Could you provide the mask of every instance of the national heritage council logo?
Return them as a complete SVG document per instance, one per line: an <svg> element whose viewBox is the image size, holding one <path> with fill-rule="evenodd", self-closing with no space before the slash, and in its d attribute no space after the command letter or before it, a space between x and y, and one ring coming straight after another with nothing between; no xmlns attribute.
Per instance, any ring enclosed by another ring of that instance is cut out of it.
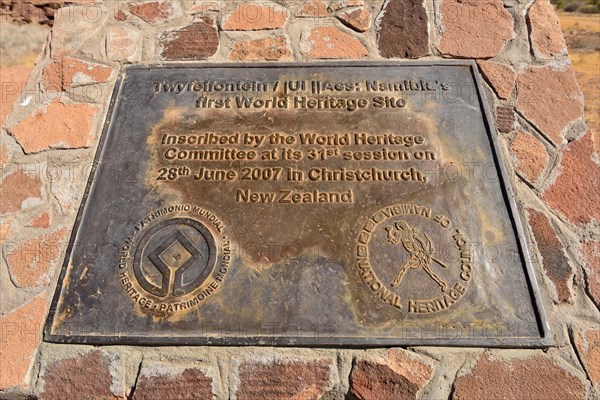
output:
<svg viewBox="0 0 600 400"><path fill-rule="evenodd" d="M376 297L385 303L409 314L437 313L452 307L466 295L472 277L474 266L474 256L471 245L465 234L464 230L454 225L447 216L423 205L413 204L399 204L384 208L371 215L360 231L356 246L357 265L360 275Z"/></svg>

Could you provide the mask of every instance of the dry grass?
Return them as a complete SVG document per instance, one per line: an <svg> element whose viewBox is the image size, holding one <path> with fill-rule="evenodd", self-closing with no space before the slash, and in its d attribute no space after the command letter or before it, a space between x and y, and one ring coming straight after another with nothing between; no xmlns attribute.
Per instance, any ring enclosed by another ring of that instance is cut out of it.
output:
<svg viewBox="0 0 600 400"><path fill-rule="evenodd" d="M0 24L0 67L6 67L22 65L33 65L45 42L49 31L48 26L36 24L16 25L8 22L2 21Z"/></svg>
<svg viewBox="0 0 600 400"><path fill-rule="evenodd" d="M558 12L558 14L563 32L572 30L576 30L596 32L600 32L600 15L596 14L596 15L569 13Z"/></svg>
<svg viewBox="0 0 600 400"><path fill-rule="evenodd" d="M600 15L590 15L558 13L559 18L569 46L569 55L574 67L578 82L585 97L585 117L588 124L594 133L596 143L600 143L600 20Z"/></svg>

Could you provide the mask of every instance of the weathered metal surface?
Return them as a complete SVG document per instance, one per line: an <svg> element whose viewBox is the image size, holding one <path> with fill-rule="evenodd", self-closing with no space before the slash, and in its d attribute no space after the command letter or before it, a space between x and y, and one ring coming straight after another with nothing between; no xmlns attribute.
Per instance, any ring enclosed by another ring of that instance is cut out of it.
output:
<svg viewBox="0 0 600 400"><path fill-rule="evenodd" d="M137 66L124 69L119 79L88 187L77 221L46 327L45 340L61 342L159 344L245 344L330 346L433 345L488 346L542 346L548 343L548 331L511 192L487 113L476 69L471 62L395 64L199 65Z"/></svg>

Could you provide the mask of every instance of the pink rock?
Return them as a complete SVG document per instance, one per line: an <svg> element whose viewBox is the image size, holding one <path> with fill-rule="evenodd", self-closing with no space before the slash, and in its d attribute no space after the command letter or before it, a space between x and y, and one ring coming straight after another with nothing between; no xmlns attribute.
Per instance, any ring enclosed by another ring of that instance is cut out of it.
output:
<svg viewBox="0 0 600 400"><path fill-rule="evenodd" d="M247 2L239 4L233 11L224 18L222 25L222 30L238 30L242 31L261 30L278 29L283 28L288 18L288 10L274 2L266 1L258 2Z"/></svg>
<svg viewBox="0 0 600 400"><path fill-rule="evenodd" d="M537 57L544 58L551 58L560 55L566 55L566 46L559 20L555 13L553 5L547 0L536 0L529 9L527 16L531 32L531 40L534 52Z"/></svg>
<svg viewBox="0 0 600 400"><path fill-rule="evenodd" d="M508 41L513 37L514 29L513 17L504 7L502 0L481 1L477 0L442 0L440 7L442 18L442 24L445 30L437 47L438 51L445 56L465 58L490 58L499 54L503 49Z"/></svg>
<svg viewBox="0 0 600 400"><path fill-rule="evenodd" d="M549 157L545 147L535 136L526 132L518 132L510 145L510 150L515 156L518 162L517 170L530 182L534 183L545 168L549 160Z"/></svg>
<svg viewBox="0 0 600 400"><path fill-rule="evenodd" d="M303 41L302 46L304 54L312 58L325 59L357 59L367 57L368 51L362 43L351 35L334 27L328 26L317 26L303 33Z"/></svg>
<svg viewBox="0 0 600 400"><path fill-rule="evenodd" d="M557 145L561 145L563 141L563 132L569 123L583 116L583 106L582 95L575 78L573 71L570 67L563 71L553 69L549 67L530 67L520 73L517 79L517 86L518 94L516 108L531 122L536 126Z"/></svg>
<svg viewBox="0 0 600 400"><path fill-rule="evenodd" d="M36 349L41 337L42 326L46 313L45 293L41 293L22 306L0 318L0 325L2 329L2 340L0 340L0 390L15 386L27 386L27 374L33 361Z"/></svg>
<svg viewBox="0 0 600 400"><path fill-rule="evenodd" d="M515 70L510 66L498 63L480 60L477 63L484 77L500 99L508 99L511 95L515 86L517 74Z"/></svg>
<svg viewBox="0 0 600 400"><path fill-rule="evenodd" d="M21 146L26 154L35 153L51 149L68 149L89 147L93 143L94 135L92 130L94 120L99 110L96 106L83 103L64 104L57 99L46 107L38 109L34 113L27 117L10 131Z"/></svg>

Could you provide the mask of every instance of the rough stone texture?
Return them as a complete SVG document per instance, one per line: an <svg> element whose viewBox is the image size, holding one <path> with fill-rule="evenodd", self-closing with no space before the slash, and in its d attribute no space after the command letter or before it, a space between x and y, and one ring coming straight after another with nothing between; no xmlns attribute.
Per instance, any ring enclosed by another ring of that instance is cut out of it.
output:
<svg viewBox="0 0 600 400"><path fill-rule="evenodd" d="M323 0L307 0L302 6L296 16L303 17L325 17L329 15L329 12L327 8L327 3Z"/></svg>
<svg viewBox="0 0 600 400"><path fill-rule="evenodd" d="M328 8L331 12L336 12L342 9L352 7L357 7L364 6L365 4L364 0L332 0Z"/></svg>
<svg viewBox="0 0 600 400"><path fill-rule="evenodd" d="M9 155L7 150L5 146L1 144L0 145L0 169L3 169L5 164L9 161Z"/></svg>
<svg viewBox="0 0 600 400"><path fill-rule="evenodd" d="M135 387L132 398L134 400L149 400L153 399L170 400L182 400L213 399L212 384L212 378L206 376L201 370L194 368L188 368L181 373L163 374L152 371L142 371Z"/></svg>
<svg viewBox="0 0 600 400"><path fill-rule="evenodd" d="M119 25L114 25L107 28L106 41L107 56L109 60L121 62L137 62L141 61L142 49L142 42L143 40L141 32L137 29L132 27Z"/></svg>
<svg viewBox="0 0 600 400"><path fill-rule="evenodd" d="M13 281L17 287L28 288L32 288L49 285L50 279L50 267L54 264L59 262L62 251L63 245L66 241L67 228L64 228L47 235L42 235L26 242L13 249L6 252L6 259L10 272Z"/></svg>
<svg viewBox="0 0 600 400"><path fill-rule="evenodd" d="M417 58L425 56L429 54L429 45L428 22L426 11L422 1L416 0L404 1L406 0L390 0L382 11L379 17L378 32L377 38L379 51L382 56L388 58Z"/></svg>
<svg viewBox="0 0 600 400"><path fill-rule="evenodd" d="M15 386L26 386L27 376L38 342L41 338L42 325L44 321L46 310L45 294L43 293L32 299L26 304L0 318L0 390Z"/></svg>
<svg viewBox="0 0 600 400"><path fill-rule="evenodd" d="M7 19L2 22L13 22L17 24L28 23L49 24L47 25L52 26L54 22L56 11L67 3L75 3L80 4L93 3L94 0L8 0L1 0L0 15Z"/></svg>
<svg viewBox="0 0 600 400"><path fill-rule="evenodd" d="M504 7L502 0L481 1L477 0L442 0L440 7L442 18L442 23L445 30L437 47L438 51L444 56L463 58L490 58L499 54L513 34L513 17Z"/></svg>
<svg viewBox="0 0 600 400"><path fill-rule="evenodd" d="M535 55L541 58L551 58L562 54L566 54L566 45L561 28L559 20L555 13L553 5L547 0L536 0L530 8L527 15L527 19L530 30L530 35L532 47Z"/></svg>
<svg viewBox="0 0 600 400"><path fill-rule="evenodd" d="M89 147L93 143L94 137L92 129L94 119L99 110L96 106L82 103L65 104L56 99L46 107L37 110L23 120L15 127L10 132L21 146L26 154L35 153L51 149L69 149Z"/></svg>
<svg viewBox="0 0 600 400"><path fill-rule="evenodd" d="M20 23L26 22L27 23L52 24L56 9L48 4L39 4L37 0L28 1L26 0L3 0L0 4L4 7L0 8L0 15L10 17L8 21L12 20L13 22ZM64 1L60 0L52 3L57 8L64 5Z"/></svg>
<svg viewBox="0 0 600 400"><path fill-rule="evenodd" d="M342 12L335 16L345 25L354 30L358 32L365 32L370 28L372 16L370 11L365 8L356 9Z"/></svg>
<svg viewBox="0 0 600 400"><path fill-rule="evenodd" d="M109 370L110 360L106 357L102 355L100 351L96 350L89 353L80 355L76 357L58 361L46 367L42 376L44 383L43 389L39 396L39 400L54 400L58 399L65 400L96 399L101 400L124 398L115 395L111 390L112 377Z"/></svg>
<svg viewBox="0 0 600 400"><path fill-rule="evenodd" d="M423 362L421 357L419 357L414 353L398 348L386 350L385 356L388 365L396 372L406 377L410 381L421 387L425 386L431 379L433 375L433 368L424 362Z"/></svg>
<svg viewBox="0 0 600 400"><path fill-rule="evenodd" d="M589 241L582 244L581 249L584 259L584 265L586 284L589 293L596 306L600 307L600 242Z"/></svg>
<svg viewBox="0 0 600 400"><path fill-rule="evenodd" d="M12 109L14 102L18 99L26 84L31 70L31 66L20 65L18 66L12 66L8 67L4 66L0 69L0 83L1 87L0 110L0 124L2 124Z"/></svg>
<svg viewBox="0 0 600 400"><path fill-rule="evenodd" d="M516 120L515 119L514 111L512 107L505 106L499 105L501 106L496 107L496 126L498 131L502 133L507 133L512 131Z"/></svg>
<svg viewBox="0 0 600 400"><path fill-rule="evenodd" d="M18 211L23 207L26 200L30 201L41 200L41 189L42 183L39 175L26 173L20 169L6 176L0 180L0 215Z"/></svg>
<svg viewBox="0 0 600 400"><path fill-rule="evenodd" d="M510 66L493 62L479 60L477 63L484 77L499 98L504 100L509 98L514 90L517 74L515 70Z"/></svg>
<svg viewBox="0 0 600 400"><path fill-rule="evenodd" d="M350 35L334 27L326 26L317 26L308 31L304 31L301 45L303 53L311 58L324 59L359 59L367 56L368 52L364 45L357 39Z"/></svg>
<svg viewBox="0 0 600 400"><path fill-rule="evenodd" d="M518 96L516 106L518 111L551 139L555 144L560 145L563 141L562 132L570 122L583 116L583 107L582 96L571 68L562 71L554 70L549 67L531 67L521 72L517 79Z"/></svg>
<svg viewBox="0 0 600 400"><path fill-rule="evenodd" d="M117 11L114 16L115 16L115 20L119 21L120 22L126 21L128 19L128 15L122 10L117 10Z"/></svg>
<svg viewBox="0 0 600 400"><path fill-rule="evenodd" d="M72 163L67 166L68 170L58 171L50 182L49 189L53 199L57 201L59 206L59 211L64 215L72 211L77 210L81 202L81 198L85 187L85 182L89 175L89 166ZM72 176L78 177L72 180Z"/></svg>
<svg viewBox="0 0 600 400"><path fill-rule="evenodd" d="M10 222L6 222L2 221L4 222L0 222L0 244L9 239L12 232L12 226Z"/></svg>
<svg viewBox="0 0 600 400"><path fill-rule="evenodd" d="M587 373L593 385L597 386L600 385L600 330L590 328L576 333L575 342L578 352L584 364Z"/></svg>
<svg viewBox="0 0 600 400"><path fill-rule="evenodd" d="M137 16L144 21L151 24L157 24L165 22L178 16L181 14L179 3L172 0L161 0L163 1L137 2L129 5L128 11L133 15Z"/></svg>
<svg viewBox="0 0 600 400"><path fill-rule="evenodd" d="M216 12L220 11L221 5L224 4L217 1L211 0L196 0L192 6L186 13L193 14L202 14L206 12Z"/></svg>
<svg viewBox="0 0 600 400"><path fill-rule="evenodd" d="M41 228L45 229L49 227L51 222L50 213L48 212L44 212L33 218L28 224L28 226L36 228Z"/></svg>
<svg viewBox="0 0 600 400"><path fill-rule="evenodd" d="M558 302L563 303L568 302L571 298L571 294L568 283L572 280L573 272L564 253L563 246L549 220L543 213L530 209L529 223L532 229L538 248L543 260L543 267L546 274L555 286L558 297Z"/></svg>
<svg viewBox="0 0 600 400"><path fill-rule="evenodd" d="M582 382L577 378L567 372L548 358L543 356L536 356L528 359L500 360L490 360L487 355L483 355L469 373L456 379L452 400L483 399L519 399L526 400L531 399L542 400L548 398L566 400L584 399L586 391Z"/></svg>
<svg viewBox="0 0 600 400"><path fill-rule="evenodd" d="M593 153L593 144L592 133L588 132L585 136L569 144L563 154L561 165L561 171L555 182L544 193L543 198L550 207L562 213L574 224L586 224L594 220L600 222L600 208L597 201L600 197L600 166L592 159Z"/></svg>
<svg viewBox="0 0 600 400"><path fill-rule="evenodd" d="M163 49L161 53L161 57L166 60L191 60L204 59L210 57L216 53L219 42L217 30L214 25L213 20L207 17L202 17L190 25L171 31L163 33L160 38L159 42Z"/></svg>
<svg viewBox="0 0 600 400"><path fill-rule="evenodd" d="M292 60L292 53L285 37L283 36L276 36L274 37L267 37L259 39L245 39L237 41L234 46L228 57L231 61L263 61Z"/></svg>
<svg viewBox="0 0 600 400"><path fill-rule="evenodd" d="M319 360L302 362L298 361L275 361L271 363L261 363L245 362L239 366L239 386L235 396L239 400L272 399L318 399L329 389L332 366L331 361Z"/></svg>
<svg viewBox="0 0 600 400"><path fill-rule="evenodd" d="M262 1L258 2L251 2L239 4L231 13L225 16L221 26L223 30L237 30L241 31L262 30L278 29L283 28L288 18L288 12L286 8L282 7L276 3L268 1Z"/></svg>
<svg viewBox="0 0 600 400"><path fill-rule="evenodd" d="M48 91L63 91L68 89L72 86L93 83L102 83L107 82L114 68L103 65L87 62L69 57L65 57L54 61L45 66L42 74L44 87Z"/></svg>
<svg viewBox="0 0 600 400"><path fill-rule="evenodd" d="M409 357L407 351L400 349L390 349L386 354L386 358L378 361L359 360L355 362L350 377L350 394L360 400L403 400L415 399L419 390L423 388L432 377L433 369L415 357Z"/></svg>
<svg viewBox="0 0 600 400"><path fill-rule="evenodd" d="M518 163L518 171L530 182L535 182L548 163L549 157L545 147L536 137L529 133L519 131L515 136L510 145L510 150L516 158Z"/></svg>
<svg viewBox="0 0 600 400"><path fill-rule="evenodd" d="M110 13L105 9L90 10L84 6L70 6L59 9L55 15L54 26L52 32L51 41L52 57L56 59L74 52L79 49L86 40L100 31L103 27ZM88 11L90 14L89 18L87 15Z"/></svg>

